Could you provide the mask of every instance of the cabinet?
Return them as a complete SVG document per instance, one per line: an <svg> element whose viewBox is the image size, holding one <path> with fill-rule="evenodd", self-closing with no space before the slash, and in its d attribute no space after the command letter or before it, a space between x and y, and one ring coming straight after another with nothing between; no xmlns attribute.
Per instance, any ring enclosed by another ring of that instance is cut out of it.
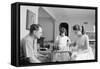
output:
<svg viewBox="0 0 100 69"><path fill-rule="evenodd" d="M96 44L95 46L96 41L95 32L93 31L87 31L86 34L87 34L89 38L89 42L90 48L91 46L94 54L95 56L95 48Z"/></svg>

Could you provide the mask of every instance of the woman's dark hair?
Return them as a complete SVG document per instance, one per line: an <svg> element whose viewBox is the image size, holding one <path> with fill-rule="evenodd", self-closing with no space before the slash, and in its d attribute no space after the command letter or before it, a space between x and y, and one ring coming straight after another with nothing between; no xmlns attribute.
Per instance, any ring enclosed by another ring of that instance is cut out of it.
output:
<svg viewBox="0 0 100 69"><path fill-rule="evenodd" d="M84 26L81 26L77 24L73 26L73 30L76 31L81 31L82 34L85 34Z"/></svg>
<svg viewBox="0 0 100 69"><path fill-rule="evenodd" d="M65 36L67 32L65 28L64 27L60 27L59 30L60 31L60 35L65 32Z"/></svg>
<svg viewBox="0 0 100 69"><path fill-rule="evenodd" d="M82 27L82 34L85 34L84 26L80 26Z"/></svg>
<svg viewBox="0 0 100 69"><path fill-rule="evenodd" d="M30 33L33 33L33 31L38 30L39 30L39 27L42 27L38 24L32 24L30 27Z"/></svg>

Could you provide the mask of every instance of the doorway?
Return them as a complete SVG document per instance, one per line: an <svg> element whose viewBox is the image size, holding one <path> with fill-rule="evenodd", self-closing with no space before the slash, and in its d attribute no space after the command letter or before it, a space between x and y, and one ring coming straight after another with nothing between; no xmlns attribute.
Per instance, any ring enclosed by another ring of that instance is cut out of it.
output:
<svg viewBox="0 0 100 69"><path fill-rule="evenodd" d="M68 23L64 22L61 22L59 26L59 29L63 27L65 28L67 32L66 35L67 37L69 34L69 27Z"/></svg>

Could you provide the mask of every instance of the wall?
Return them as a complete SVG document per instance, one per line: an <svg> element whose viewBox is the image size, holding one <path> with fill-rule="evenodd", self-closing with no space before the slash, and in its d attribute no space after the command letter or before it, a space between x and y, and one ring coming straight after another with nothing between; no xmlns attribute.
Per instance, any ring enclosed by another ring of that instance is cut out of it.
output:
<svg viewBox="0 0 100 69"><path fill-rule="evenodd" d="M42 26L43 30L43 36L47 38L44 40L49 41L53 40L54 36L53 38L54 34L53 30L54 32L54 29L53 24L54 26L53 22L54 24L54 20L52 18L40 17L39 17L38 21L39 19L38 23Z"/></svg>
<svg viewBox="0 0 100 69"><path fill-rule="evenodd" d="M20 13L21 18L20 21L20 39L21 39L26 36L29 32L29 30L26 30L26 15L27 9L31 10L32 12L36 14L36 22L35 22L37 25L38 21L38 7L30 6L21 6Z"/></svg>

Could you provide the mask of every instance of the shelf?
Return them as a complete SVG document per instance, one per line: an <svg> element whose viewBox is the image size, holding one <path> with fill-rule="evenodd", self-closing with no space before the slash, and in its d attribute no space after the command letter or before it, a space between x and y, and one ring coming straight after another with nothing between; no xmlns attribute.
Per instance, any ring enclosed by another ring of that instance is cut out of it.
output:
<svg viewBox="0 0 100 69"><path fill-rule="evenodd" d="M97 41L95 39L91 39L88 41Z"/></svg>

